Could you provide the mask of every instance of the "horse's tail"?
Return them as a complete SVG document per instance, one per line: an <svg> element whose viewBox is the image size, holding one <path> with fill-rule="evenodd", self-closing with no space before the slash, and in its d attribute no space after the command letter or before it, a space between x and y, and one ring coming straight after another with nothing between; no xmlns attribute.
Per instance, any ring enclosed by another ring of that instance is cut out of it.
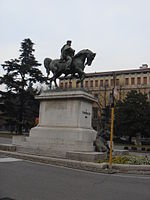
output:
<svg viewBox="0 0 150 200"><path fill-rule="evenodd" d="M46 68L47 78L49 76L50 72L50 64L52 60L53 59L47 58L45 58L44 61L44 67Z"/></svg>

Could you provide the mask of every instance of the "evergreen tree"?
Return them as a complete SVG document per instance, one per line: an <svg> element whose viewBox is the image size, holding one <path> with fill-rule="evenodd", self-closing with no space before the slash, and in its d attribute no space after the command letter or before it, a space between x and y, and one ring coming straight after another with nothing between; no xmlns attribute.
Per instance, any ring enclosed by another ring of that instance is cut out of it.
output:
<svg viewBox="0 0 150 200"><path fill-rule="evenodd" d="M149 133L150 127L150 104L147 99L147 96L137 92L138 91L132 91L128 93L126 98L122 101L118 101L115 108L115 132L117 135L124 136L134 137L138 135L139 134L142 136L149 137L150 135L150 131Z"/></svg>
<svg viewBox="0 0 150 200"><path fill-rule="evenodd" d="M16 122L17 132L21 134L22 132L22 128L28 124L29 124L29 127L33 125L33 122L38 109L38 104L37 100L35 100L33 96L37 94L37 90L33 87L34 83L40 82L38 83L40 83L44 82L45 78L44 78L42 73L38 68L41 64L38 63L35 58L33 54L34 50L33 47L34 43L29 39L25 39L21 44L20 53L21 51L21 53L18 59L12 59L9 61L5 61L5 62L2 66L6 73L1 77L0 78L0 84L5 84L7 87L7 91L2 95L3 97L3 101L5 105L7 114L9 117L11 112L15 113L15 115L12 120ZM10 97L8 101L8 93L10 95L9 96L13 96L13 101ZM10 107L13 107L13 112L12 109L10 113L9 109Z"/></svg>

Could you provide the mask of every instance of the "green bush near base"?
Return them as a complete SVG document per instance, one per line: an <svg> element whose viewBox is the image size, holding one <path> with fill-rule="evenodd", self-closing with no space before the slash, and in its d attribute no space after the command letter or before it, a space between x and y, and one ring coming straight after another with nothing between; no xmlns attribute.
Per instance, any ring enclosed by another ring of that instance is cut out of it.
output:
<svg viewBox="0 0 150 200"><path fill-rule="evenodd" d="M150 158L142 156L115 156L114 158L113 156L112 163L115 164L124 164L139 165L150 165ZM108 158L107 160L99 160L98 163L109 162Z"/></svg>

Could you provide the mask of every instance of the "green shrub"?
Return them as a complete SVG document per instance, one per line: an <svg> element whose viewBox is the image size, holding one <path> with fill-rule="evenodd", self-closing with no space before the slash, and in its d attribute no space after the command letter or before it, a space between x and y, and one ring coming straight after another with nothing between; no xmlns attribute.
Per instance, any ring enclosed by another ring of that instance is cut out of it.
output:
<svg viewBox="0 0 150 200"><path fill-rule="evenodd" d="M147 148L147 151L150 151L150 148Z"/></svg>
<svg viewBox="0 0 150 200"><path fill-rule="evenodd" d="M130 158L128 162L128 164L142 165L150 165L150 158L141 156L137 157L139 156L134 156L130 157Z"/></svg>
<svg viewBox="0 0 150 200"><path fill-rule="evenodd" d="M112 163L117 164L127 164L128 163L128 159L130 159L126 156L116 156L112 159Z"/></svg>
<svg viewBox="0 0 150 200"><path fill-rule="evenodd" d="M116 156L112 158L112 163L117 164L124 164L139 165L150 165L150 158L142 156ZM97 161L98 163L109 162L108 158L107 160L101 160Z"/></svg>

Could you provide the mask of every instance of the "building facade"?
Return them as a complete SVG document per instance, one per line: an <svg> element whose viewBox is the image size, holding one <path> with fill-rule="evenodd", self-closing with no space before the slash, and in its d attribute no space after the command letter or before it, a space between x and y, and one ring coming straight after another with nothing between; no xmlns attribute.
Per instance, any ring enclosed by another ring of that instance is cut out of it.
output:
<svg viewBox="0 0 150 200"><path fill-rule="evenodd" d="M137 90L137 91L147 95L149 100L150 100L150 67L149 69L147 65L144 65L138 69L128 70L113 71L105 72L87 73L84 82L84 88L85 88L98 100L98 104L93 105L93 122L95 118L96 121L99 115L101 115L102 109L110 105L111 96L112 90L114 85L112 84L114 83L113 78L115 73L115 78L117 94L117 99L119 100L123 100L126 96L129 91L133 90ZM76 84L76 80L74 79L70 81L69 79L60 79L60 87L64 89L71 88L79 88L81 84ZM93 128L97 129L96 126Z"/></svg>

